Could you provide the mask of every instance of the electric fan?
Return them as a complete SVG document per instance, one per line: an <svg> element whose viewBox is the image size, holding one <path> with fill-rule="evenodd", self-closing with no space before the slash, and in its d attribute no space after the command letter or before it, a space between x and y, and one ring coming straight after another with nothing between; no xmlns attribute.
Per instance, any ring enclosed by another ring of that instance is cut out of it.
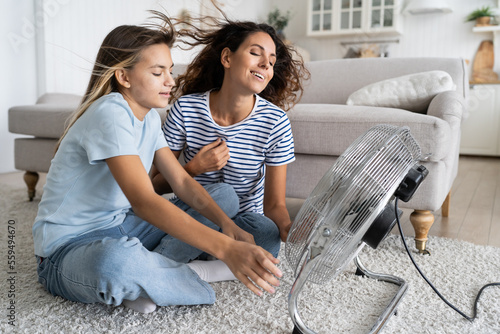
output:
<svg viewBox="0 0 500 334"><path fill-rule="evenodd" d="M395 276L370 272L362 264L357 256L358 252L367 244L374 249L389 234L396 222L396 215L391 206L396 197L404 201L408 201L428 173L424 166L417 166L420 156L420 149L407 127L398 127L390 125L379 125L370 129L349 146L320 181L302 206L290 230L285 246L285 252L287 260L295 272L295 280L289 295L289 311L294 324L294 333L315 333L302 322L297 305L299 293L307 281L318 284L322 284L336 277L343 269L348 262L354 259L358 272L368 277L396 284L399 289L386 309L380 316L370 332L378 332L393 313L407 289L407 283L402 279Z"/></svg>

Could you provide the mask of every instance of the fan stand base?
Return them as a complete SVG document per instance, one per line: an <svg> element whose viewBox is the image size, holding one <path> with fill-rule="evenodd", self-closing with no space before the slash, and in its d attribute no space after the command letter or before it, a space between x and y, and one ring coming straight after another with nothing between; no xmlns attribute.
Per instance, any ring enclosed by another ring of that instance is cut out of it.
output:
<svg viewBox="0 0 500 334"><path fill-rule="evenodd" d="M365 275L357 266L355 273L356 276L362 276L364 277Z"/></svg>
<svg viewBox="0 0 500 334"><path fill-rule="evenodd" d="M357 255L354 260L357 268L356 273L358 275L363 275L369 278L375 279L377 280L395 284L399 286L398 290L384 311L379 317L375 325L371 329L369 333L377 333L382 330L388 320L391 316L397 312L396 310L397 306L406 292L409 285L401 278L392 275L386 274L375 273L368 270L360 261Z"/></svg>
<svg viewBox="0 0 500 334"><path fill-rule="evenodd" d="M406 292L409 285L402 279L393 275L376 273L370 271L360 262L358 255L353 259L357 268L356 275L362 275L377 280L395 284L400 287L382 314L378 317L377 321L369 331L370 334L380 332L390 317L397 312L396 310L397 306ZM292 312L296 316L291 318L294 322L294 328L292 334L316 334L303 323L297 310ZM298 296L298 290L291 295L294 304L296 307L296 299Z"/></svg>

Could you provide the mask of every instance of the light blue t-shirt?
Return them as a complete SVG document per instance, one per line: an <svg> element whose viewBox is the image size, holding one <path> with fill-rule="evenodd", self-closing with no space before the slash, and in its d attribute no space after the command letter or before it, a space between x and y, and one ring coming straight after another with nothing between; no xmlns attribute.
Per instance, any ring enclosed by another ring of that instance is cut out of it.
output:
<svg viewBox="0 0 500 334"><path fill-rule="evenodd" d="M46 257L74 237L93 231L113 227L122 223L131 206L108 168L105 159L123 155L138 155L147 171L151 168L155 151L168 145L161 130L161 121L157 112L152 109L142 121L136 118L128 104L120 93L112 93L102 97L93 103L68 131L51 163L43 193L33 228L35 255Z"/></svg>

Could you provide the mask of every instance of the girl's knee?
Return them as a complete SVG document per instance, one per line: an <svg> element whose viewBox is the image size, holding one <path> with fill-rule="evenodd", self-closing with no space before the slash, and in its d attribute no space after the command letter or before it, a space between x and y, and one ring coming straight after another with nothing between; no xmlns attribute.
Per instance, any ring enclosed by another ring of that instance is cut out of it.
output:
<svg viewBox="0 0 500 334"><path fill-rule="evenodd" d="M106 238L91 245L90 247L95 247L94 256L94 269L104 277L109 274L111 276L110 279L114 279L125 276L125 273L133 268L134 264L141 263L141 253L147 251L142 245L138 238L134 238L123 237L119 239L112 239Z"/></svg>
<svg viewBox="0 0 500 334"><path fill-rule="evenodd" d="M106 238L88 243L76 245L63 256L60 263L50 262L45 266L45 286L52 294L62 296L70 300L88 303L101 302L107 304L118 305L121 301L122 292L129 290L131 278L134 274L141 272L140 267L144 265L146 261L143 255L147 251L137 238L123 237L119 239ZM52 258L44 261L56 260ZM50 263L55 265L49 266Z"/></svg>

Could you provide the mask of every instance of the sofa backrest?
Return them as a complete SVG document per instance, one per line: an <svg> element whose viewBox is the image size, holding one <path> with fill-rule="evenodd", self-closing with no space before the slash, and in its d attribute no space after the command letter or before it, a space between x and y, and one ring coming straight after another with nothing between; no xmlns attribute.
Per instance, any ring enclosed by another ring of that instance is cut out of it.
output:
<svg viewBox="0 0 500 334"><path fill-rule="evenodd" d="M49 104L70 105L74 105L75 107L79 105L82 99L81 95L66 93L46 93L37 98L36 104Z"/></svg>
<svg viewBox="0 0 500 334"><path fill-rule="evenodd" d="M304 93L299 103L345 104L349 95L353 92L369 84L379 81L409 74L434 70L442 70L448 72L457 86L456 90L467 99L468 91L468 77L465 62L459 58L356 58L354 59L337 59L307 62L306 66L311 74L310 80L304 82ZM53 103L78 105L82 96L72 94L50 93L42 96L38 99L37 104L49 104ZM176 64L173 69L174 77L184 72L187 66L186 64Z"/></svg>
<svg viewBox="0 0 500 334"><path fill-rule="evenodd" d="M345 104L350 94L359 89L369 84L388 79L415 73L436 70L448 71L457 87L456 90L466 98L468 94L468 76L464 60L459 58L355 58L353 59L337 59L307 62L306 66L311 74L311 79L304 83L304 93L299 103L314 103Z"/></svg>

